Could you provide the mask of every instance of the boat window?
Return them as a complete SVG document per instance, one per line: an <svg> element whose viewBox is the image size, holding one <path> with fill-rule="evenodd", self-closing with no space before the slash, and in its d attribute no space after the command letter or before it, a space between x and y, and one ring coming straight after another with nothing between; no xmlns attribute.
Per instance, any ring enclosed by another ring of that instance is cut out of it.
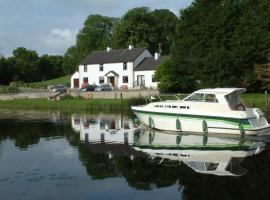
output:
<svg viewBox="0 0 270 200"><path fill-rule="evenodd" d="M163 108L164 108L164 105L161 105L158 107Z"/></svg>
<svg viewBox="0 0 270 200"><path fill-rule="evenodd" d="M159 105L155 105L154 107L161 107Z"/></svg>
<svg viewBox="0 0 270 200"><path fill-rule="evenodd" d="M179 106L172 106L172 108L177 108Z"/></svg>
<svg viewBox="0 0 270 200"><path fill-rule="evenodd" d="M225 96L226 99L231 110L240 111L245 111L246 109L243 103L242 102L239 94L235 92L231 93Z"/></svg>
<svg viewBox="0 0 270 200"><path fill-rule="evenodd" d="M205 94L204 101L207 102L211 102L218 103L218 101L215 94Z"/></svg>
<svg viewBox="0 0 270 200"><path fill-rule="evenodd" d="M165 108L171 108L171 105L165 105Z"/></svg>
<svg viewBox="0 0 270 200"><path fill-rule="evenodd" d="M180 109L186 109L186 106L180 106Z"/></svg>
<svg viewBox="0 0 270 200"><path fill-rule="evenodd" d="M202 93L195 93L193 94L184 100L187 101L202 102L204 99L204 94Z"/></svg>
<svg viewBox="0 0 270 200"><path fill-rule="evenodd" d="M218 163L209 163L207 162L205 163L207 171L213 171L217 169L218 165Z"/></svg>
<svg viewBox="0 0 270 200"><path fill-rule="evenodd" d="M189 105L188 107L187 105L187 109L190 109Z"/></svg>

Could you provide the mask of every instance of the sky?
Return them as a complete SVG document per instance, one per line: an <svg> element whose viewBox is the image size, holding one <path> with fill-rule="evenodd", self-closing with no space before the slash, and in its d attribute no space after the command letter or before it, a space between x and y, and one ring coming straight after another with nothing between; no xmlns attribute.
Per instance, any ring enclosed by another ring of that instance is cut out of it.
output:
<svg viewBox="0 0 270 200"><path fill-rule="evenodd" d="M63 55L69 47L75 44L76 40L76 35L83 26L83 24L87 17L92 14L99 14L111 17L120 17L130 9L143 6L149 7L151 10L156 9L168 9L179 16L179 10L187 7L191 4L192 0L0 0L0 54L7 57L12 55L12 51L18 47L22 46L28 49L35 50L40 55L46 54L59 55Z"/></svg>

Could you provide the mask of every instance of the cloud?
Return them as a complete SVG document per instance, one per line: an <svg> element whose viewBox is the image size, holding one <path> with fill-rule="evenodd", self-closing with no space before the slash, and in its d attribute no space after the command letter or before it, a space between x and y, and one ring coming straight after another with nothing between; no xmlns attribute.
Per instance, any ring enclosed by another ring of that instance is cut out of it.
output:
<svg viewBox="0 0 270 200"><path fill-rule="evenodd" d="M67 28L62 29L60 28L53 28L48 33L43 36L42 41L43 42L45 46L56 49L60 49L67 48L75 44L76 40L76 36L78 32L78 30L71 30Z"/></svg>

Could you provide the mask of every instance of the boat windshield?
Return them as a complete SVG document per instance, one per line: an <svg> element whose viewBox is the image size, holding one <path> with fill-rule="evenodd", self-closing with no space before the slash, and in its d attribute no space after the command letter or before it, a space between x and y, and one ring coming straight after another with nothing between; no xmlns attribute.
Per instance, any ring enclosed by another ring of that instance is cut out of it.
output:
<svg viewBox="0 0 270 200"><path fill-rule="evenodd" d="M192 94L185 99L183 100L186 101L202 102L211 102L218 103L218 101L215 94L205 93L194 93Z"/></svg>
<svg viewBox="0 0 270 200"><path fill-rule="evenodd" d="M246 109L246 108L242 102L239 94L240 93L234 92L231 93L226 95L225 97L228 103L231 110L241 111L245 111Z"/></svg>

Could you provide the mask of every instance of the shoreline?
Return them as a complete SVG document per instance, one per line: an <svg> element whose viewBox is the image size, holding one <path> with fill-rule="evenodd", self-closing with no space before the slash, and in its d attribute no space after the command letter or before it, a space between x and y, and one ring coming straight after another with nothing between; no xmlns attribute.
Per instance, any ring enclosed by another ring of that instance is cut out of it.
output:
<svg viewBox="0 0 270 200"><path fill-rule="evenodd" d="M46 99L22 99L4 100L0 100L0 108L11 109L30 109L49 110L72 111L123 111L127 112L131 111L131 106L134 105L145 104L145 99L140 98L132 99L94 99L88 100L90 99L74 98L69 98L58 101L49 101Z"/></svg>
<svg viewBox="0 0 270 200"><path fill-rule="evenodd" d="M49 101L45 98L39 99L22 99L4 100L0 100L0 108L30 109L49 110L74 111L105 111L123 111L127 112L131 111L131 106L138 105L146 104L146 98L119 99L95 99L73 98L68 98L58 101ZM264 94L257 93L255 94L245 94L241 96L246 106L251 107L256 107L260 108L263 112L269 111L269 107L265 106L267 105ZM168 95L167 99L170 99Z"/></svg>

